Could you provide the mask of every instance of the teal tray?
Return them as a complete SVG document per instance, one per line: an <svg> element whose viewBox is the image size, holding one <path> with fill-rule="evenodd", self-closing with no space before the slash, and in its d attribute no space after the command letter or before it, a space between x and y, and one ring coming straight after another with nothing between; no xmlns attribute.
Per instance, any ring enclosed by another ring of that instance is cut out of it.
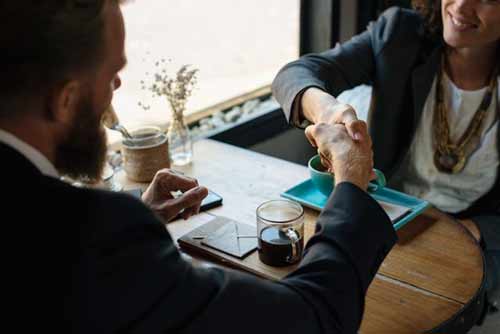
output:
<svg viewBox="0 0 500 334"><path fill-rule="evenodd" d="M424 211L424 210L429 207L429 202L408 195L386 187L383 187L374 192L370 193L373 198L377 200L394 204L406 207L410 209L410 211L393 223L395 230L398 230ZM309 179L281 193L281 196L298 202L307 207L321 211L328 199L328 198L315 187L310 179Z"/></svg>

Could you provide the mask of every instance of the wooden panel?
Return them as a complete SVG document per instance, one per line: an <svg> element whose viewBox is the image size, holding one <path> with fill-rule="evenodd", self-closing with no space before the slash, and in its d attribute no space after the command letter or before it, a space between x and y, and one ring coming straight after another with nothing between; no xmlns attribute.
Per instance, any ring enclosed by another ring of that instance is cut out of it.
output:
<svg viewBox="0 0 500 334"><path fill-rule="evenodd" d="M447 297L465 304L475 295L481 284L483 276L483 262L480 248L470 234L459 224L434 210L430 210L424 215L418 217L399 232L400 241L393 249L384 262L379 272L383 274Z"/></svg>
<svg viewBox="0 0 500 334"><path fill-rule="evenodd" d="M361 334L378 333L421 333L431 329L449 319L451 315L455 314L462 308L461 304L451 300L440 297L403 283L377 275L370 287L367 294L365 312L360 331Z"/></svg>
<svg viewBox="0 0 500 334"><path fill-rule="evenodd" d="M205 186L223 197L223 206L210 211L211 213L229 217L246 224L255 224L256 216L256 208L265 201L280 198L280 193L301 181L306 180L309 176L308 169L302 166L225 144L209 140L205 140L197 143L194 148L194 163L184 167L175 167L174 169L180 171L189 176L196 176L200 184ZM119 178L126 188L141 187L145 188L146 185L129 182L122 173Z"/></svg>

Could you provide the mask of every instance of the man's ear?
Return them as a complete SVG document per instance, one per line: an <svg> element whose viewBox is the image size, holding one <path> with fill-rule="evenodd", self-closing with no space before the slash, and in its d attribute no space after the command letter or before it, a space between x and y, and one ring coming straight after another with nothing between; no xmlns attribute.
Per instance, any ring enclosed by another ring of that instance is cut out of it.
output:
<svg viewBox="0 0 500 334"><path fill-rule="evenodd" d="M57 123L61 123L66 124L70 123L73 118L76 111L81 94L81 89L82 85L78 81L75 80L64 83L53 90L53 92L50 103L50 109L49 113L52 120Z"/></svg>

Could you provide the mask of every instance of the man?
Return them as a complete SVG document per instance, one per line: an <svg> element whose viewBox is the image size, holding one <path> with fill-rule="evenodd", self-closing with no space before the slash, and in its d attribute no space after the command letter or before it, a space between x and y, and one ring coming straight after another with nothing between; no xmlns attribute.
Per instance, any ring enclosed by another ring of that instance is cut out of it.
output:
<svg viewBox="0 0 500 334"><path fill-rule="evenodd" d="M99 120L121 82L117 73L124 65L124 25L119 3L115 0L18 0L1 2L0 39L4 48L0 54L1 73L0 100L0 147L2 184L9 196L3 203L4 248L3 279L3 303L16 332L27 332L29 327L53 330L60 325L62 332L87 333L171 333L175 332L262 333L355 333L360 324L366 291L381 263L396 239L390 220L380 207L366 192L372 164L370 140L353 142L342 125L318 125L306 131L336 176L336 188L318 222L317 232L310 240L299 268L282 281L272 282L249 275L213 267L195 267L181 257L159 218L170 219L183 209L185 218L197 212L206 191L194 181L167 171L160 172L142 198L152 210L128 195L73 187L58 180L59 174L98 176L102 166L106 140ZM181 190L185 194L178 201L164 197L171 190ZM62 295L63 313L53 306L58 295Z"/></svg>

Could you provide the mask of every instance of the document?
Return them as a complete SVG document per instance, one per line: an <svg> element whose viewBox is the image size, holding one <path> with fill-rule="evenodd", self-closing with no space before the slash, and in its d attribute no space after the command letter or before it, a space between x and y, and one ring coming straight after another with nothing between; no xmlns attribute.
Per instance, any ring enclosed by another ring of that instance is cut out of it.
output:
<svg viewBox="0 0 500 334"><path fill-rule="evenodd" d="M407 207L394 204L387 202L382 201L378 201L378 202L382 207L390 218L393 223L393 224L397 222L409 213L411 212L411 209Z"/></svg>

